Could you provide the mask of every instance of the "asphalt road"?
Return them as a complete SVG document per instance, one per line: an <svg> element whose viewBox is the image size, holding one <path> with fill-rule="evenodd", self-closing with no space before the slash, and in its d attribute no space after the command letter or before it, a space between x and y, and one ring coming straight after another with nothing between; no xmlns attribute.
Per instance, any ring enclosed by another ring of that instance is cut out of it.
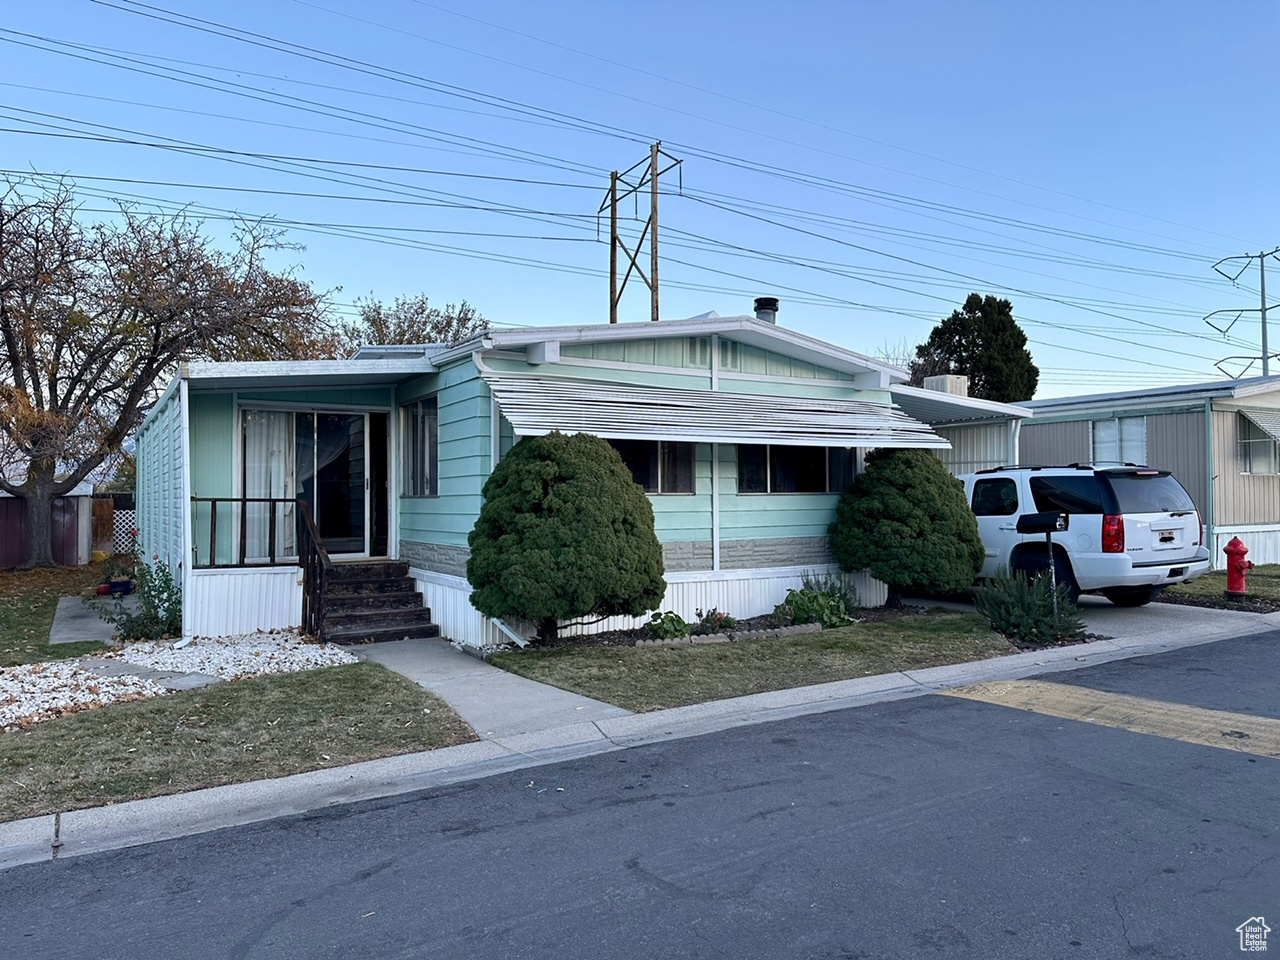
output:
<svg viewBox="0 0 1280 960"><path fill-rule="evenodd" d="M0 871L0 959L444 958L890 958L1209 958L1241 956L1235 927L1260 915L1280 932L1280 759L1248 752L1266 718L1280 718L1279 632L1045 677L1066 704L1081 691L1126 694L1237 714L1231 750L951 696L929 696L653 745L406 796L125 850Z"/></svg>

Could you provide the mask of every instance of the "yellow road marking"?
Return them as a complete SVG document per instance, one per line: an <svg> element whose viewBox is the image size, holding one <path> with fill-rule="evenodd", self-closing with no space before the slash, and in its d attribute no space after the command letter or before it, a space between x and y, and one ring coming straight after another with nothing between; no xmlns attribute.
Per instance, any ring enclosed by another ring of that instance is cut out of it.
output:
<svg viewBox="0 0 1280 960"><path fill-rule="evenodd" d="M1133 732L1280 759L1280 719L1220 711L1067 685L1034 680L1012 680L977 683L940 692L945 695L989 703L1061 718L1122 729Z"/></svg>

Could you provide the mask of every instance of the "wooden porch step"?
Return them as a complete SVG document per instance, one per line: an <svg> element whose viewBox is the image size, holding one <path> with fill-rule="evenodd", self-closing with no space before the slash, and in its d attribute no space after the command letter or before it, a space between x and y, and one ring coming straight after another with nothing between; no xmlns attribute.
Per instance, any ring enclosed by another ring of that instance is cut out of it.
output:
<svg viewBox="0 0 1280 960"><path fill-rule="evenodd" d="M388 626L408 625L431 622L430 610L420 605L415 608L385 609L370 609L354 611L326 611L325 626L326 631L358 627L362 628Z"/></svg>
<svg viewBox="0 0 1280 960"><path fill-rule="evenodd" d="M325 608L330 616L365 610L390 610L423 609L423 596L415 590L407 588L402 590L373 593L339 593L329 592L326 598Z"/></svg>
<svg viewBox="0 0 1280 960"><path fill-rule="evenodd" d="M329 583L333 585L352 582L363 583L386 581L398 581L408 576L408 563L403 561L361 561L336 563L329 569L327 577Z"/></svg>
<svg viewBox="0 0 1280 960"><path fill-rule="evenodd" d="M336 628L324 627L324 641L337 644L363 644L377 642L386 642L407 639L428 639L438 637L440 633L439 625L429 623L422 623L376 626L370 624L362 626Z"/></svg>

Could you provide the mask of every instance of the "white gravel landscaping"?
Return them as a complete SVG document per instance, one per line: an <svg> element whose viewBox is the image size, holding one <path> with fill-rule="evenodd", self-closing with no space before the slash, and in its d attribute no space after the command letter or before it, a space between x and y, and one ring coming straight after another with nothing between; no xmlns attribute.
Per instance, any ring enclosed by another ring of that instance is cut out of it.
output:
<svg viewBox="0 0 1280 960"><path fill-rule="evenodd" d="M0 669L0 731L6 732L23 728L70 713L116 703L139 700L168 693L167 689L152 681L132 676L102 677L81 668L76 660L16 666Z"/></svg>
<svg viewBox="0 0 1280 960"><path fill-rule="evenodd" d="M139 672L194 673L229 680L258 675L294 672L358 662L357 658L340 647L304 642L296 631L275 631L220 638L197 638L179 649L168 642L141 642L98 655L98 659L113 658L140 668ZM0 669L0 731L8 732L78 711L163 695L170 690L153 680L131 675L105 677L88 669L78 660L44 662Z"/></svg>
<svg viewBox="0 0 1280 960"><path fill-rule="evenodd" d="M179 650L168 642L138 642L104 655L156 670L203 674L229 680L255 675L293 672L358 662L356 657L336 646L305 642L296 631L272 631L217 638L197 638Z"/></svg>

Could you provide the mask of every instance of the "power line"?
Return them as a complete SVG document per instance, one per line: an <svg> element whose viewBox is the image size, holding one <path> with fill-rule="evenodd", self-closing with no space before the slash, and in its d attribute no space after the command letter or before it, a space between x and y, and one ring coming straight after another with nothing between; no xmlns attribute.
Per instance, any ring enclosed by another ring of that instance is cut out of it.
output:
<svg viewBox="0 0 1280 960"><path fill-rule="evenodd" d="M191 16L134 0L121 0L120 4L106 0L91 0L96 4L182 27L373 76L441 92L490 105L499 105L520 114L554 118L572 129L642 141L661 139L522 102L384 67L364 61L206 19ZM788 174L794 176L810 177L813 181L839 182L824 178L801 174L764 164L755 164L672 141L668 144L685 152L694 151L708 159L736 163L749 169L768 170L774 175ZM1168 240L1161 235L1133 228L1120 228Z"/></svg>
<svg viewBox="0 0 1280 960"><path fill-rule="evenodd" d="M903 152L933 161L1079 201L1226 239L1239 239L1152 215L1108 204L1086 197L1082 197L1036 183L996 173L946 158L936 156L790 113L778 110L707 88L675 79L668 75L647 70L485 20L421 0L410 0L415 4L490 27L511 34L656 79L767 113L860 140ZM911 176L919 175L887 166L890 171ZM837 155L858 162L867 162L858 158ZM962 185L946 183L947 186L971 189ZM760 135L758 130L751 130L753 134ZM783 141L792 145L806 145ZM1010 198L987 194L1002 199ZM1059 214L1063 211L1050 210ZM301 3L305 0L294 0Z"/></svg>

